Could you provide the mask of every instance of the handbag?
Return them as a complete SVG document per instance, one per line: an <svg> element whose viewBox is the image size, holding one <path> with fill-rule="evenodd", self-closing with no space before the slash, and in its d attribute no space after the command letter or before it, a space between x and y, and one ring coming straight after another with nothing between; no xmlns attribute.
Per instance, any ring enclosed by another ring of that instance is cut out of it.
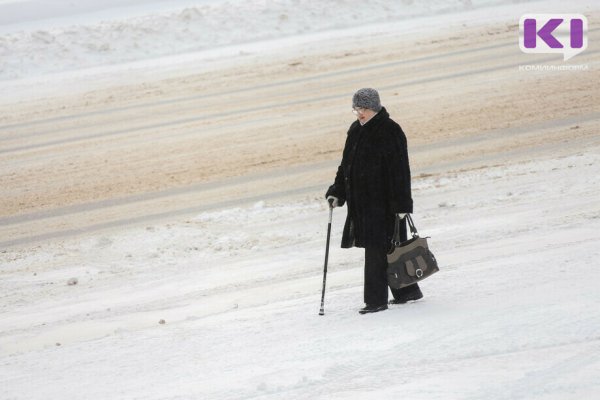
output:
<svg viewBox="0 0 600 400"><path fill-rule="evenodd" d="M389 286L395 289L399 289L411 285L420 281L439 271L436 259L432 252L428 249L427 237L423 238L419 236L411 216L407 213L406 218L412 234L412 238L404 242L400 242L400 218L396 215L394 235L392 239L392 245L387 255L388 266L387 269L388 282Z"/></svg>

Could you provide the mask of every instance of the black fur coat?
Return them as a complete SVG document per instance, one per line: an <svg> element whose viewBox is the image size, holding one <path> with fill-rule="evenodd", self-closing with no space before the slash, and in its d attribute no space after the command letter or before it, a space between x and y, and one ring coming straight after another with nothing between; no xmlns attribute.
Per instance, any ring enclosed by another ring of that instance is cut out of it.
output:
<svg viewBox="0 0 600 400"><path fill-rule="evenodd" d="M340 200L340 206L347 202L348 210L342 240L342 248L359 247L388 246L394 231L395 213L413 213L413 204L411 194L411 180L406 138L400 126L390 118L387 109L383 109L362 127L357 120L350 126L344 148L342 162L338 169L334 184L330 187L325 196L333 195ZM406 240L406 225L401 225L401 240Z"/></svg>

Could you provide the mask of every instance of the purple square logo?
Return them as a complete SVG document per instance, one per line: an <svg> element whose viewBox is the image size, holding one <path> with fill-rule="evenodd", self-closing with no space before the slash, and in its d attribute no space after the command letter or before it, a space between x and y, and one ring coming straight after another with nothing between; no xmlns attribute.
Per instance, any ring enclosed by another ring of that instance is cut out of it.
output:
<svg viewBox="0 0 600 400"><path fill-rule="evenodd" d="M525 53L562 53L565 61L584 51L587 47L587 21L586 17L580 14L526 14L521 17L519 24L519 45L521 50Z"/></svg>

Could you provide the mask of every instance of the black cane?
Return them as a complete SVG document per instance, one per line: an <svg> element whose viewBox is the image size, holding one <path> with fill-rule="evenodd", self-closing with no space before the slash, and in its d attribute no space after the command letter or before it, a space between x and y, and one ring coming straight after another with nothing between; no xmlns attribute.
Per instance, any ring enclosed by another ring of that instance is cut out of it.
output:
<svg viewBox="0 0 600 400"><path fill-rule="evenodd" d="M327 234L326 248L325 257L323 277L323 285L322 290L321 305L319 315L324 315L324 302L326 282L327 269L329 249L330 242L330 238L332 219L333 208L332 204L334 200L330 201L329 214L329 218Z"/></svg>

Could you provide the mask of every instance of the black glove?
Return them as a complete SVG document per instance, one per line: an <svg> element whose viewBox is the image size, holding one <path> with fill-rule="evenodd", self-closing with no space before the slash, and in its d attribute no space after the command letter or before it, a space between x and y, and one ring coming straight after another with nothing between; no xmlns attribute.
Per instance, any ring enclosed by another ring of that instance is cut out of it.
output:
<svg viewBox="0 0 600 400"><path fill-rule="evenodd" d="M327 201L329 202L331 208L334 208L339 206L339 199L336 197L331 195L327 197Z"/></svg>

